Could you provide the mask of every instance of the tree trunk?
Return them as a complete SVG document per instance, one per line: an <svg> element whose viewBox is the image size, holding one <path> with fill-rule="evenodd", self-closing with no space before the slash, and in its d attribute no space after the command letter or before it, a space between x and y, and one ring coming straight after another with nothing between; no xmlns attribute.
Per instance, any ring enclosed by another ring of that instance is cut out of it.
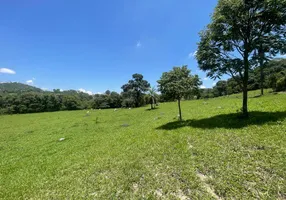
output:
<svg viewBox="0 0 286 200"><path fill-rule="evenodd" d="M178 103L179 113L179 120L182 121L182 115L181 110L180 99L178 99Z"/></svg>
<svg viewBox="0 0 286 200"><path fill-rule="evenodd" d="M248 52L245 51L244 54L244 68L243 85L243 89L242 87L243 93L243 100L242 111L243 117L248 117L248 86L249 70L249 65L248 56Z"/></svg>
<svg viewBox="0 0 286 200"><path fill-rule="evenodd" d="M242 113L244 117L248 117L248 95L247 84L246 87L243 83L243 100Z"/></svg>
<svg viewBox="0 0 286 200"><path fill-rule="evenodd" d="M153 109L155 108L155 104L154 97L152 97L152 101Z"/></svg>
<svg viewBox="0 0 286 200"><path fill-rule="evenodd" d="M260 83L261 95L264 95L264 73L263 66L261 66L260 69L260 80L261 78Z"/></svg>
<svg viewBox="0 0 286 200"><path fill-rule="evenodd" d="M264 52L262 51L260 51L259 54L260 74L260 83L261 95L264 95L264 70L263 66L264 68L263 64L264 65L263 61L264 57Z"/></svg>

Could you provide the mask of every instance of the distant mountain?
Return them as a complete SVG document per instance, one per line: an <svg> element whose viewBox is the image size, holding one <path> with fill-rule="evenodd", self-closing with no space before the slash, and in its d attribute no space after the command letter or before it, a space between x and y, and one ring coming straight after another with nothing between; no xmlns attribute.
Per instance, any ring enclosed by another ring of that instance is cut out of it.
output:
<svg viewBox="0 0 286 200"><path fill-rule="evenodd" d="M28 85L22 83L14 82L7 82L5 83L0 83L0 93L14 93L31 92L42 92L44 91L36 87Z"/></svg>

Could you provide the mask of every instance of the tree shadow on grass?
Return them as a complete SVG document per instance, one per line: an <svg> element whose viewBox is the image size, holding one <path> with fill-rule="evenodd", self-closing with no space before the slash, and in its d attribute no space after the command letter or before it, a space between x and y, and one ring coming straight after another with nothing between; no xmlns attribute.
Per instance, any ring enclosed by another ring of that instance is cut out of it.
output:
<svg viewBox="0 0 286 200"><path fill-rule="evenodd" d="M156 107L152 109L151 108L147 108L146 111L154 111L160 108Z"/></svg>
<svg viewBox="0 0 286 200"><path fill-rule="evenodd" d="M170 122L159 127L156 129L167 130L172 130L184 127L191 127L205 129L226 128L233 129L237 129L249 126L250 125L262 125L268 123L276 123L281 120L284 120L286 117L286 111L284 112L261 112L256 111L252 112L249 112L249 118L242 118L240 114L239 113L235 113L218 115L208 118L201 119L195 120L188 120L180 122L181 121Z"/></svg>

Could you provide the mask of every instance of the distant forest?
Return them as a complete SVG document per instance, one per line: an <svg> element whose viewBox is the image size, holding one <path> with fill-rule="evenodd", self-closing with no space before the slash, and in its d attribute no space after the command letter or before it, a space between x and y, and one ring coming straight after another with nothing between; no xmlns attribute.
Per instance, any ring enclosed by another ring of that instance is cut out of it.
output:
<svg viewBox="0 0 286 200"><path fill-rule="evenodd" d="M149 104L160 102L172 101L175 99L170 99L160 94L156 93L154 87L152 90L150 85L141 74L133 74L132 79L122 86L122 91L120 94L114 91L107 90L104 94L99 94L89 95L89 94L74 90L60 91L59 89L55 89L52 91L44 91L38 88L32 86L19 83L0 83L0 114L33 113L66 110L95 109L140 107ZM286 90L286 59L275 59L268 62L263 71L263 88L271 88L276 92ZM233 78L226 80L219 80L213 88L201 89L194 94L190 95L187 100L191 99L212 98L241 92L238 81ZM250 72L248 84L248 90L255 90L260 89L261 81L261 73L258 67Z"/></svg>

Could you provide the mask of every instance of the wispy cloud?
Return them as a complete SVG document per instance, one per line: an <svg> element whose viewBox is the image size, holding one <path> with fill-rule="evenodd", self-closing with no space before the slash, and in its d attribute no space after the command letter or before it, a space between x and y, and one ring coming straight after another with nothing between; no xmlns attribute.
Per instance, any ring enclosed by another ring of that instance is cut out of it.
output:
<svg viewBox="0 0 286 200"><path fill-rule="evenodd" d="M27 80L26 83L30 85L33 85L34 83L34 81L32 80Z"/></svg>
<svg viewBox="0 0 286 200"><path fill-rule="evenodd" d="M0 73L11 74L16 74L16 72L14 70L6 68L0 68Z"/></svg>
<svg viewBox="0 0 286 200"><path fill-rule="evenodd" d="M217 82L213 82L212 86L215 86Z"/></svg>
<svg viewBox="0 0 286 200"><path fill-rule="evenodd" d="M205 81L210 79L207 77L206 77L202 80L206 80Z"/></svg>
<svg viewBox="0 0 286 200"><path fill-rule="evenodd" d="M41 89L45 91L51 91L49 90L51 89L47 88L42 87Z"/></svg>
<svg viewBox="0 0 286 200"><path fill-rule="evenodd" d="M139 48L142 46L141 42L139 40L136 44L136 47Z"/></svg>
<svg viewBox="0 0 286 200"><path fill-rule="evenodd" d="M190 53L189 53L188 57L190 58L194 58L197 54L197 51L195 51Z"/></svg>
<svg viewBox="0 0 286 200"><path fill-rule="evenodd" d="M199 87L202 89L206 89L206 86L203 85Z"/></svg>
<svg viewBox="0 0 286 200"><path fill-rule="evenodd" d="M77 91L81 92L86 93L90 95L94 94L90 91L88 91L86 90L81 88Z"/></svg>

